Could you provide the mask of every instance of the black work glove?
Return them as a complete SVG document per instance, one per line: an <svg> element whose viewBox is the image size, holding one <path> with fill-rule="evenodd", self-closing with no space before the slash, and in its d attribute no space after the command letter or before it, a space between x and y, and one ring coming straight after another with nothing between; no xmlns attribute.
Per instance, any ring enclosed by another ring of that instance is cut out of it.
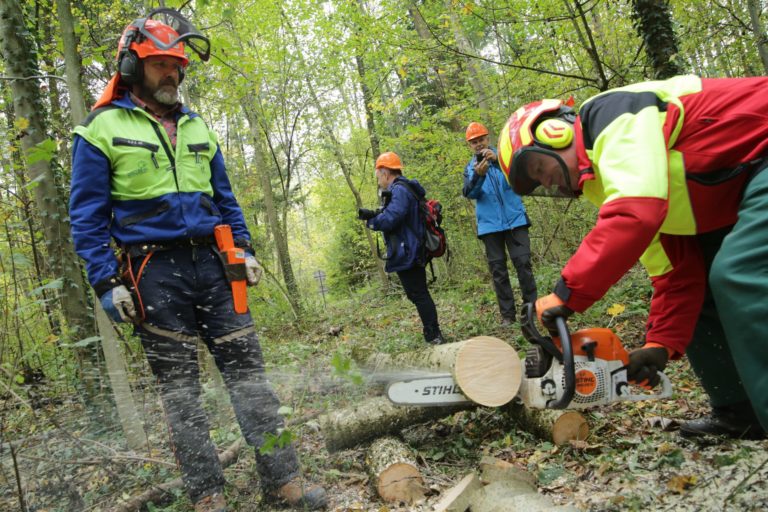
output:
<svg viewBox="0 0 768 512"><path fill-rule="evenodd" d="M654 344L646 345L629 353L629 364L627 368L628 381L636 383L641 386L654 387L660 383L660 377L657 372L663 372L669 359L669 352L665 347Z"/></svg>
<svg viewBox="0 0 768 512"><path fill-rule="evenodd" d="M574 312L573 310L564 305L564 302L558 296L553 293L539 299L535 302L535 308L539 319L543 326L553 335L559 336L555 319L559 317L566 319L570 317Z"/></svg>
<svg viewBox="0 0 768 512"><path fill-rule="evenodd" d="M374 210L359 208L358 211L358 219L363 220L369 220L377 216L378 212Z"/></svg>

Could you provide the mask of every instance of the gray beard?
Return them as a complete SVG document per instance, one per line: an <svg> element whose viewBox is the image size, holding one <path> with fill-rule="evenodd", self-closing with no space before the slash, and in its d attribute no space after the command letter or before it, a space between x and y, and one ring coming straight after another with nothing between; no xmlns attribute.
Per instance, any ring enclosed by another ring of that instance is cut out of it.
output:
<svg viewBox="0 0 768 512"><path fill-rule="evenodd" d="M153 97L157 102L163 105L170 106L175 106L178 102L178 89L174 87L168 85L159 87L157 91L154 92Z"/></svg>

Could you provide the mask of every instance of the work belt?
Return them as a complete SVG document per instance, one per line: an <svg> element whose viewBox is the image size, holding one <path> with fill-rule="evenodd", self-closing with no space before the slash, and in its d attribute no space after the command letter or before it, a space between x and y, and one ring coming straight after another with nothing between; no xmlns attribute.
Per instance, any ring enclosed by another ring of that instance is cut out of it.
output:
<svg viewBox="0 0 768 512"><path fill-rule="evenodd" d="M214 236L182 238L164 241L149 242L145 242L137 244L132 244L123 246L123 251L131 257L144 256L151 253L181 248L201 246L215 246L216 242Z"/></svg>

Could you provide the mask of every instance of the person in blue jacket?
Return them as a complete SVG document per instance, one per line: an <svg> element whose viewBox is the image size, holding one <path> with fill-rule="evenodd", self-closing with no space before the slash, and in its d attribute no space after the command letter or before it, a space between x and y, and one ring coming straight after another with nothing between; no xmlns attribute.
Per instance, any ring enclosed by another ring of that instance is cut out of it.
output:
<svg viewBox="0 0 768 512"><path fill-rule="evenodd" d="M227 386L240 428L248 444L254 447L262 491L268 496L305 510L325 507L325 490L303 485L295 449L290 444L263 455L259 450L268 434L277 435L285 424L278 412L280 403L266 377L261 349L249 311L235 312L233 293L216 247L213 231L217 225L229 224L235 243L246 256L237 279L256 286L261 275L242 212L232 191L216 136L199 116L178 101L178 88L189 60L184 53L185 43L207 61L208 41L175 10L161 8L127 25L118 45L118 70L87 119L75 128L70 205L72 234L76 251L85 261L88 277L106 313L116 322L133 322L162 398L173 446L187 492L197 512L222 512L227 509L223 493L224 477L205 414L201 407L197 344L200 338L212 355ZM121 251L125 267L119 264L110 239Z"/></svg>
<svg viewBox="0 0 768 512"><path fill-rule="evenodd" d="M425 266L427 262L424 249L424 234L425 226L419 214L419 200L426 195L425 189L415 180L409 180L402 175L402 163L398 155L392 152L385 152L378 157L375 164L375 173L379 188L390 198L380 210L359 209L358 216L361 220L365 220L368 228L383 232L387 248L385 268L386 272L396 272L410 301L415 305L423 325L423 335L426 342L433 344L443 344L445 340L440 330L436 307L428 289Z"/></svg>
<svg viewBox="0 0 768 512"><path fill-rule="evenodd" d="M484 243L489 268L502 319L502 325L511 325L516 319L516 307L507 267L507 252L516 270L523 303L533 303L537 298L537 289L531 263L530 240L528 230L530 223L520 196L515 193L509 185L499 166L495 149L489 147L488 129L480 123L471 122L466 131L466 139L473 156L466 165L464 172L464 183L462 192L465 197L475 200L478 236Z"/></svg>

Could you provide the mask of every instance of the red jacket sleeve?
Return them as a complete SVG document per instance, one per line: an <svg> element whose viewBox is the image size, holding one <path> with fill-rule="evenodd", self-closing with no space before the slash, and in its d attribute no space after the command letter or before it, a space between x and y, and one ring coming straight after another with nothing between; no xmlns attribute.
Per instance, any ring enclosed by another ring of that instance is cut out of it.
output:
<svg viewBox="0 0 768 512"><path fill-rule="evenodd" d="M630 197L613 200L600 207L597 224L583 240L575 254L571 257L562 272L562 280L570 293L556 292L568 307L578 312L584 311L603 296L637 261L653 240L665 217L668 203L663 199L646 197Z"/></svg>

